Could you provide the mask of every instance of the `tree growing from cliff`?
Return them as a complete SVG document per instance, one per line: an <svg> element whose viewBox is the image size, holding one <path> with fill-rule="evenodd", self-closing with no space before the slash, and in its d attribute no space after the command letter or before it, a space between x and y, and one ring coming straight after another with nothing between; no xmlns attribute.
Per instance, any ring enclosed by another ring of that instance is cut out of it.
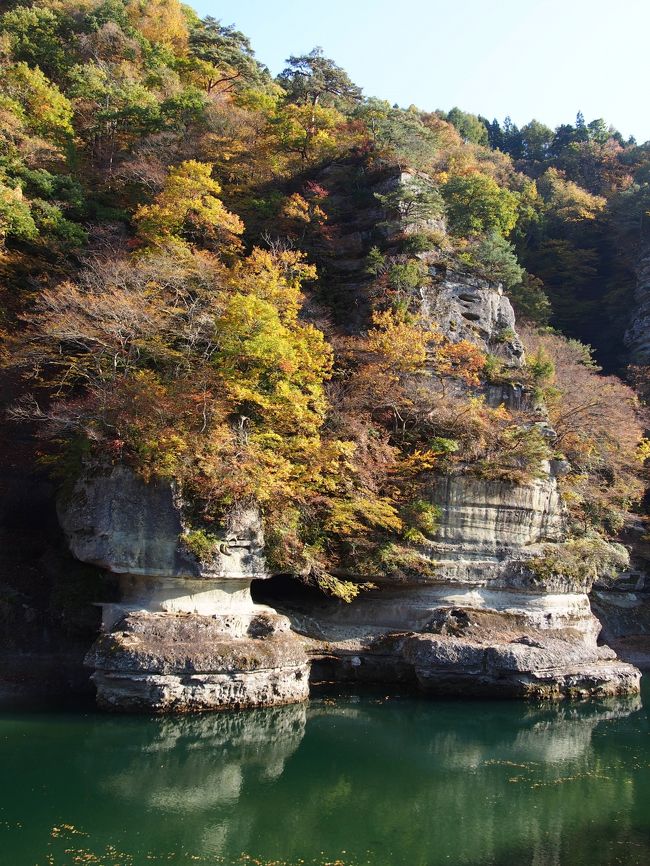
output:
<svg viewBox="0 0 650 866"><path fill-rule="evenodd" d="M459 255L459 259L492 283L501 283L506 292L521 283L524 277L524 269L519 265L513 246L499 232L493 231L471 243Z"/></svg>
<svg viewBox="0 0 650 866"><path fill-rule="evenodd" d="M324 106L340 106L356 102L361 99L361 89L351 81L347 73L332 60L324 56L322 48L316 47L308 54L288 57L287 66L278 77L278 81L285 88L289 100L298 103L307 103L313 106L320 104Z"/></svg>
<svg viewBox="0 0 650 866"><path fill-rule="evenodd" d="M356 106L353 113L353 118L363 123L368 137L376 153L396 162L401 169L411 168L427 170L434 159L439 146L438 135L426 124L418 111L398 108L385 101L372 98L367 98Z"/></svg>
<svg viewBox="0 0 650 866"><path fill-rule="evenodd" d="M390 216L397 214L405 224L416 227L441 217L444 212L444 201L435 184L428 178L416 175L406 176L406 180L401 181L392 189L384 193L374 193L375 197Z"/></svg>

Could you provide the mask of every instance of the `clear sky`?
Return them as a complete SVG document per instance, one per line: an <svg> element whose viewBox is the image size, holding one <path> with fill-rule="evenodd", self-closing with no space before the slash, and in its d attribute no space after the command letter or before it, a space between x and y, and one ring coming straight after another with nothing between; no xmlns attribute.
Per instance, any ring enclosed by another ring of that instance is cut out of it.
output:
<svg viewBox="0 0 650 866"><path fill-rule="evenodd" d="M233 23L249 37L259 59L276 75L289 55L305 53L318 44L369 94L406 106L413 104L424 110L459 108L502 120L508 113L519 126L534 117L552 127L564 122L573 122L579 109L588 121L601 116L625 136L634 135L639 142L650 139L649 61L650 33L650 0L389 0L186 0L202 15L211 15L226 24Z"/></svg>

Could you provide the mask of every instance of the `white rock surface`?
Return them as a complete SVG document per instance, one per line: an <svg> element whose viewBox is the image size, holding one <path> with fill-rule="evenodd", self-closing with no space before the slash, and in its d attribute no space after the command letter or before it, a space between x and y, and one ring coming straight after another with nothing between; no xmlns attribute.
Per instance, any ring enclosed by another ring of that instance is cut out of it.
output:
<svg viewBox="0 0 650 866"><path fill-rule="evenodd" d="M308 662L302 642L289 630L289 621L270 608L254 604L250 594L251 579L268 577L263 556L263 536L260 516L256 508L233 510L209 561L199 561L181 542L188 529L181 499L169 481L146 483L125 466L118 466L80 479L69 496L58 503L59 518L75 557L120 575L121 601L103 605L102 632L86 657L86 664L93 668L98 702L104 708L134 711L183 712L280 705L305 700L308 695Z"/></svg>
<svg viewBox="0 0 650 866"><path fill-rule="evenodd" d="M449 271L441 279L437 279L437 269L434 264L430 270L434 279L432 284L421 289L421 312L424 319L436 324L452 342L467 340L477 344L484 352L502 356L511 366L518 367L523 365L525 356L523 346L515 331L515 317L512 305L499 284L491 284L481 279Z"/></svg>
<svg viewBox="0 0 650 866"><path fill-rule="evenodd" d="M264 577L266 573L263 555L263 533L259 512L252 508L233 510L228 519L228 526L218 534L212 557L206 562L200 562L181 542L188 529L182 502L173 485L164 480L145 482L126 466L116 465L108 470L86 475L77 481L69 495L61 498L58 503L58 516L73 555L78 559L120 574L190 578L198 577L235 579Z"/></svg>
<svg viewBox="0 0 650 866"><path fill-rule="evenodd" d="M87 664L93 667L98 702L103 708L132 711L175 712L179 713L264 706L274 706L303 701L308 697L309 670L303 642L290 630L288 618L267 609L250 615L214 615L138 612L127 613L96 641L87 656Z"/></svg>

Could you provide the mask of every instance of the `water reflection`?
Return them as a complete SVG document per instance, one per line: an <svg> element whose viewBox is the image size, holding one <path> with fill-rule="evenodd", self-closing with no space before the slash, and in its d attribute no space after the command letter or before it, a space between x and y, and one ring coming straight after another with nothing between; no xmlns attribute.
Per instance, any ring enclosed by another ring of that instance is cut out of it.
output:
<svg viewBox="0 0 650 866"><path fill-rule="evenodd" d="M531 864L535 866L650 862L647 803L650 796L648 719L637 698L597 704L526 705L521 703L433 702L405 698L388 700L344 697L319 699L308 706L171 719L52 716L0 717L0 764L14 782L12 794L0 793L0 843L12 866L73 863L64 850L99 853L111 845L132 855L133 864L192 856L204 863L234 863L243 852L267 860L387 864ZM71 847L50 838L51 827L64 821L89 833Z"/></svg>
<svg viewBox="0 0 650 866"><path fill-rule="evenodd" d="M281 776L287 760L297 749L305 733L306 704L267 710L158 719L142 729L140 742L130 744L128 761L113 772L109 771L98 782L102 798L109 798L142 813L159 813L165 822L165 829L156 831L148 843L154 849L162 845L172 851L183 849L220 855L232 850L248 851L259 803L255 793L267 788ZM97 755L107 734L120 740L122 720L114 719L108 732L104 726L96 728L83 746L89 772Z"/></svg>
<svg viewBox="0 0 650 866"><path fill-rule="evenodd" d="M109 773L98 781L103 793L137 805L181 814L212 811L215 806L234 805L239 799L246 785L253 786L272 781L281 775L287 758L296 750L304 734L306 722L306 705L298 705L261 712L217 714L159 719L141 729L142 738L129 746L130 760L115 773ZM93 758L107 737L122 738L122 721L115 719L110 726L98 726L84 744L84 755L88 763L87 770L92 770Z"/></svg>
<svg viewBox="0 0 650 866"><path fill-rule="evenodd" d="M463 714L463 706L446 704L434 710L418 702L405 715L400 706L388 704L374 711L333 711L310 721L309 735L317 724L333 758L332 766L323 769L317 790L306 788L301 798L302 820L312 828L317 845L332 853L349 840L338 830L349 808L368 819L368 839L373 863L403 862L420 863L506 863L515 851L518 863L606 863L626 861L603 859L587 837L579 842L591 855L585 860L575 841L586 828L608 827L610 838L625 844L632 838L633 814L639 803L647 803L648 779L640 792L627 763L624 740L616 741L616 729L641 708L638 700L611 704L514 709L509 705L467 705L468 715ZM366 768L362 781L348 772L352 754ZM318 820L322 802L328 802L327 830ZM295 845L288 856L300 856ZM349 783L340 797L342 780ZM333 735L332 715L338 719ZM646 742L644 763L649 766Z"/></svg>

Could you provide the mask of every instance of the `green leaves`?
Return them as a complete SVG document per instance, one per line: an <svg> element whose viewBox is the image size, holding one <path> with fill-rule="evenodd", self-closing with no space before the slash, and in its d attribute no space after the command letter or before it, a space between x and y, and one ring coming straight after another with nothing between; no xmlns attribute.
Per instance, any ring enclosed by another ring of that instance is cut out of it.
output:
<svg viewBox="0 0 650 866"><path fill-rule="evenodd" d="M25 62L20 62L7 68L4 73L4 79L1 86L4 93L24 107L26 125L35 133L51 139L58 143L64 143L73 133L72 121L73 111L70 101L55 84L50 81L38 67L30 68Z"/></svg>
<svg viewBox="0 0 650 866"><path fill-rule="evenodd" d="M0 242L6 237L11 236L20 239L34 239L38 233L29 205L23 198L22 191L19 187L12 187L0 182Z"/></svg>
<svg viewBox="0 0 650 866"><path fill-rule="evenodd" d="M441 189L445 200L449 227L455 235L464 236L494 231L505 237L511 232L517 222L519 195L502 187L490 176L475 172L465 175L454 175L447 180Z"/></svg>
<svg viewBox="0 0 650 866"><path fill-rule="evenodd" d="M459 258L473 270L477 271L485 278L493 283L501 283L506 291L510 290L512 286L520 284L524 276L524 269L519 265L513 245L495 231L491 231L469 247L468 251L460 254Z"/></svg>
<svg viewBox="0 0 650 866"><path fill-rule="evenodd" d="M444 201L438 189L429 179L416 175L403 175L392 190L383 194L375 193L375 197L390 214L397 215L407 224L411 227L420 227L443 216L444 210Z"/></svg>
<svg viewBox="0 0 650 866"><path fill-rule="evenodd" d="M361 89L351 81L347 73L332 60L325 57L322 48L316 47L309 54L289 57L287 61L288 66L278 77L278 81L285 89L291 101L315 105L319 103L325 106L335 106L339 108L361 100Z"/></svg>
<svg viewBox="0 0 650 866"><path fill-rule="evenodd" d="M483 145L487 145L488 141L488 132L486 127L482 121L475 115L463 111L457 107L453 107L448 113L446 119L450 123L456 128L465 141Z"/></svg>

